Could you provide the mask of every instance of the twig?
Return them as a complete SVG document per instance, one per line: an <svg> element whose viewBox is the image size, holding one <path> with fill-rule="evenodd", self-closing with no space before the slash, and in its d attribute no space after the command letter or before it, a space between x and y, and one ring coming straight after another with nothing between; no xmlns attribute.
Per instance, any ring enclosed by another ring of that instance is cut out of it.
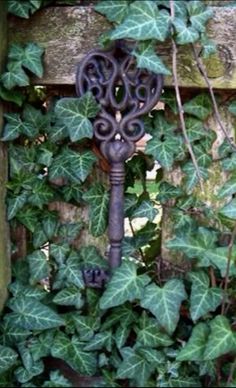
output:
<svg viewBox="0 0 236 388"><path fill-rule="evenodd" d="M211 287L216 287L216 280L214 270L212 266L210 266L209 270L211 282Z"/></svg>
<svg viewBox="0 0 236 388"><path fill-rule="evenodd" d="M224 280L224 292L222 305L221 310L221 314L224 315L225 313L227 295L227 292L229 281L230 267L232 259L233 247L235 241L236 235L236 222L235 224L232 233L229 245L228 246L228 258L227 263L226 272Z"/></svg>
<svg viewBox="0 0 236 388"><path fill-rule="evenodd" d="M172 68L174 80L174 84L179 114L182 132L190 155L197 174L202 192L204 192L203 184L202 179L197 161L195 156L187 133L186 128L184 117L184 111L182 103L181 98L178 79L177 64L177 47L175 42L173 38L172 39ZM170 6L171 16L172 20L174 20L175 14L174 4L174 0L170 0Z"/></svg>
<svg viewBox="0 0 236 388"><path fill-rule="evenodd" d="M236 368L236 357L235 359L231 366L229 375L227 381L227 385L231 383L233 380L234 373Z"/></svg>
<svg viewBox="0 0 236 388"><path fill-rule="evenodd" d="M135 237L135 231L133 227L131 219L129 217L129 224L133 237ZM145 257L143 252L141 248L138 249L138 250L140 254L143 261L145 262Z"/></svg>
<svg viewBox="0 0 236 388"><path fill-rule="evenodd" d="M218 107L214 93L213 88L209 79L207 75L207 72L205 66L202 61L202 60L198 55L197 51L194 45L192 43L192 48L195 60L199 70L203 77L207 86L208 87L212 102L215 115L217 121L221 129L225 136L225 137L233 149L236 150L236 146L228 134L225 126L222 121Z"/></svg>

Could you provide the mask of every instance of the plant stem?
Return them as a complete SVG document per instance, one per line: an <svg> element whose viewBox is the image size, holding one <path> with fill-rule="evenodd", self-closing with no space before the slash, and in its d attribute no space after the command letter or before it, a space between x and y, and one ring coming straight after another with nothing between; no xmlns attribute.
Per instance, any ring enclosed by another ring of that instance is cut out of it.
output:
<svg viewBox="0 0 236 388"><path fill-rule="evenodd" d="M199 70L202 75L209 90L210 95L212 102L215 115L217 121L221 129L225 136L225 137L233 149L236 150L236 146L233 141L228 134L225 126L223 122L222 121L218 107L213 89L213 88L209 79L207 75L207 72L201 58L199 57L195 46L192 43L192 48L195 60Z"/></svg>
<svg viewBox="0 0 236 388"><path fill-rule="evenodd" d="M130 227L133 237L135 237L135 231L133 227L131 219L129 217L129 223ZM138 250L140 253L141 257L143 261L144 263L145 261L145 257L143 252L141 248L138 249Z"/></svg>
<svg viewBox="0 0 236 388"><path fill-rule="evenodd" d="M221 310L221 314L223 315L225 314L227 295L227 291L229 282L230 266L232 260L233 246L235 241L236 235L236 222L235 224L232 233L229 245L228 246L228 258L227 263L226 272L224 280L224 292L222 305Z"/></svg>
<svg viewBox="0 0 236 388"><path fill-rule="evenodd" d="M231 383L233 379L233 377L236 367L236 357L232 365L231 366L230 372L227 380L227 385Z"/></svg>
<svg viewBox="0 0 236 388"><path fill-rule="evenodd" d="M202 179L197 161L195 156L187 133L186 128L184 117L184 111L181 98L178 79L177 64L177 52L178 52L176 44L173 38L171 39L172 43L172 67L176 97L178 108L182 132L190 155L197 174L202 192L204 192L203 184ZM174 0L170 0L170 5L171 19L174 20L175 14L174 4Z"/></svg>

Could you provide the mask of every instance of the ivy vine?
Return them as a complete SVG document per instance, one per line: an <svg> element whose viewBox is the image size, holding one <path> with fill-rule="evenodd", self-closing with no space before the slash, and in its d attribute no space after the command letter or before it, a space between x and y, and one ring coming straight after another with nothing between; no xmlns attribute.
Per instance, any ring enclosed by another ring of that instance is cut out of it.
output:
<svg viewBox="0 0 236 388"><path fill-rule="evenodd" d="M119 39L134 40L132 51L138 66L174 78L175 92L166 89L161 98L166 110L156 110L144 118L146 131L151 137L144 152L137 152L126 164L126 177L125 212L134 235L124 237L122 266L115 271L104 291L85 288L81 269L91 265L106 268L105 251L101 252L96 246L84 245L77 249L73 242L85 229L95 238L106 234L109 193L106 186L93 172L104 163L93 144L92 120L100 109L90 92L80 98L68 97L46 101L47 90L35 87L32 99L31 75L43 76L43 50L34 43L24 45L14 44L9 48L7 67L1 76L0 97L15 104L15 108L5 115L5 124L1 140L8 144L9 155L8 210L7 216L12 231L23 225L27 233L27 255L13 263L13 280L9 288L10 295L0 321L0 386L41 387L69 387L73 384L64 372L47 367L48 358L60 359L81 376L93 376L93 386L108 387L136 386L141 387L193 387L236 386L235 288L236 284L236 179L236 162L235 145L225 129L212 88L204 70L203 58L216 52L215 44L207 38L206 24L213 15L213 10L200 0L105 0L97 3L95 9L113 23L113 28L100 38L104 47ZM199 70L205 79L209 90L186 99L179 89L176 62L180 45L188 45L192 47ZM8 0L8 10L18 16L27 18L41 7L52 2L39 0ZM65 222L51 205L57 201L69 203L82 211L89 206L89 217ZM204 194L211 170L216 169L228 177L217 192L211 193L217 206ZM207 120L214 114L226 138L218 149L218 159L213 158L212 148L217 136ZM154 220L161 208L168 215L173 237L162 242L162 228ZM172 69L168 68L158 54L158 45L161 41L172 45ZM152 168L154 161L159 162L154 193L148 192L147 171ZM138 231L133 226L133 220L140 217L147 221ZM172 171L181 171L180 184L176 184L171 178ZM236 101L229 101L228 108L230 114L236 117ZM142 184L141 194L131 190L137 178ZM162 257L161 245L168 249L170 260ZM12 252L17 252L17 245L12 241ZM201 55L196 55L197 46Z"/></svg>

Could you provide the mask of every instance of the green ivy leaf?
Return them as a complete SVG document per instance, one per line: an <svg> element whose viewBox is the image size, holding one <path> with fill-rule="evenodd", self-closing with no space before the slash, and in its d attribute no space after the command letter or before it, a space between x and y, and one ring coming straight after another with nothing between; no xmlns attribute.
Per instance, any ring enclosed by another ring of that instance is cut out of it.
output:
<svg viewBox="0 0 236 388"><path fill-rule="evenodd" d="M228 261L228 251L229 251L228 247L218 247L216 248L207 250L203 255L202 260L202 266L204 266L204 262L206 261L206 266L211 265L219 269L222 277L226 276L227 265ZM232 253L232 258L229 269L229 275L231 276L236 275L236 253L235 248L234 246Z"/></svg>
<svg viewBox="0 0 236 388"><path fill-rule="evenodd" d="M191 100L185 103L183 107L185 112L191 114L201 120L205 120L212 112L212 103L210 98L207 94L203 93L198 95Z"/></svg>
<svg viewBox="0 0 236 388"><path fill-rule="evenodd" d="M176 198L184 194L182 190L181 187L177 186L179 187L174 186L169 183L165 181L162 181L160 184L158 193L156 199L162 203L163 203L169 200L169 199Z"/></svg>
<svg viewBox="0 0 236 388"><path fill-rule="evenodd" d="M191 43L193 43L199 39L199 32L194 28L190 26L188 26L184 20L180 18L176 17L173 23L177 33L176 41L179 45L183 45Z"/></svg>
<svg viewBox="0 0 236 388"><path fill-rule="evenodd" d="M136 299L141 299L144 291L144 287L150 282L150 278L146 275L137 275L137 266L132 262L128 261L124 261L120 268L116 269L113 276L108 284L107 288L103 294L100 300L100 305L101 309L106 309L117 306L127 301L133 301Z"/></svg>
<svg viewBox="0 0 236 388"><path fill-rule="evenodd" d="M9 114L5 114L4 116L7 120L7 122L5 126L4 125L3 137L0 139L3 141L9 141L14 140L19 137L22 131L22 121L19 115L20 114L10 113Z"/></svg>
<svg viewBox="0 0 236 388"><path fill-rule="evenodd" d="M44 370L44 365L42 361L43 360L41 360L34 364L30 370L25 369L27 368L21 367L17 368L14 373L17 379L20 383L26 383L34 377L40 375Z"/></svg>
<svg viewBox="0 0 236 388"><path fill-rule="evenodd" d="M16 61L16 62L21 64L21 66L22 66L30 71L34 74L39 77L42 77L43 73L42 56L44 50L36 44L34 43L29 43L24 47L19 44L12 44L10 48L9 55L10 60Z"/></svg>
<svg viewBox="0 0 236 388"><path fill-rule="evenodd" d="M49 277L50 272L50 268L45 253L40 250L36 250L38 251L35 251L31 254L27 256L27 260L29 264L30 274L30 283L33 284L39 281L48 277Z"/></svg>
<svg viewBox="0 0 236 388"><path fill-rule="evenodd" d="M138 49L133 52L133 54L136 58L137 62L137 67L146 69L150 71L158 74L171 75L170 71L163 62L161 58L157 55L154 49L153 44L152 42L143 42L139 44Z"/></svg>
<svg viewBox="0 0 236 388"><path fill-rule="evenodd" d="M156 319L148 317L148 315L144 312L141 317L140 320L140 328L136 328L137 337L137 341L141 343L145 348L151 347L153 347L151 348L163 346L161 347L167 347L173 344L173 342L169 336L161 330L158 323Z"/></svg>
<svg viewBox="0 0 236 388"><path fill-rule="evenodd" d="M55 112L57 116L66 126L68 130L71 141L74 142L78 141L84 138L92 138L93 134L93 128L91 123L89 119L94 118L97 114L100 108L92 94L89 92L79 98L64 98L58 101L55 108Z"/></svg>
<svg viewBox="0 0 236 388"><path fill-rule="evenodd" d="M22 87L30 85L29 84L29 78L26 74L24 70L22 68L21 63L14 61L12 61L7 63L7 72L3 73L1 77L0 78L5 88L9 90L14 88L16 86Z"/></svg>
<svg viewBox="0 0 236 388"><path fill-rule="evenodd" d="M222 198L224 198L228 196L231 196L236 193L236 181L235 177L233 177L227 181L220 189L218 192L217 197L221 199Z"/></svg>
<svg viewBox="0 0 236 388"><path fill-rule="evenodd" d="M70 288L61 289L63 290L59 291L53 299L53 301L55 304L67 306L74 306L78 309L82 307L83 305L83 301L82 296L79 290L75 287L68 287Z"/></svg>
<svg viewBox="0 0 236 388"><path fill-rule="evenodd" d="M186 174L185 181L185 185L187 193L191 193L195 186L198 184L199 180L199 179L196 168L195 167L192 162L189 162L185 163L182 169L185 174ZM201 166L197 166L199 167L199 172L202 179L205 180L208 178L208 172L207 168Z"/></svg>
<svg viewBox="0 0 236 388"><path fill-rule="evenodd" d="M174 157L176 153L179 149L180 144L178 139L172 136L166 136L166 137L163 141L161 140L156 136L147 142L147 143L145 151L147 154L151 155L160 163L162 167L166 168L169 171L172 166L174 161Z"/></svg>
<svg viewBox="0 0 236 388"><path fill-rule="evenodd" d="M63 319L55 312L51 309L45 305L41 303L34 298L27 297L27 298L21 296L11 300L9 303L9 307L15 312L6 315L7 320L9 319L14 320L15 324L23 328L30 330L44 330L55 327L58 327L64 324Z"/></svg>
<svg viewBox="0 0 236 388"><path fill-rule="evenodd" d="M81 270L79 266L80 263L78 258L72 256L70 257L69 257L66 263L66 265L63 269L62 272L66 278L69 284L70 284L74 285L80 289L82 289L84 288L84 284L83 277Z"/></svg>
<svg viewBox="0 0 236 388"><path fill-rule="evenodd" d="M187 377L183 376L185 377L171 378L169 379L161 382L161 387L172 388L172 387L174 388L179 387L177 388L194 387L199 388L201 385L200 381L199 381L194 378L190 377Z"/></svg>
<svg viewBox="0 0 236 388"><path fill-rule="evenodd" d="M109 197L107 191L101 184L94 184L85 194L84 192L83 198L90 206L89 229L92 235L98 237L104 233L106 229L107 225L108 217L108 207Z"/></svg>
<svg viewBox="0 0 236 388"><path fill-rule="evenodd" d="M72 151L68 151L68 159L70 162L73 170L76 176L82 182L84 182L90 173L94 164L97 159L95 155L90 151L86 151L81 153Z"/></svg>
<svg viewBox="0 0 236 388"><path fill-rule="evenodd" d="M120 349L124 346L129 336L131 329L129 326L119 326L116 331L114 335L114 338L117 348Z"/></svg>
<svg viewBox="0 0 236 388"><path fill-rule="evenodd" d="M142 1L138 0L130 5L129 13L122 23L111 33L111 39L116 39L129 38L137 40L141 40L156 39L162 41L164 41L168 34L169 30L169 14L166 10L159 11L157 6L154 1L144 0Z"/></svg>
<svg viewBox="0 0 236 388"><path fill-rule="evenodd" d="M117 379L134 379L137 383L138 381L138 386L144 387L146 382L147 382L152 373L155 369L156 365L153 363L148 362L146 359L138 354L133 354L131 353L125 357L123 361L119 366L117 370Z"/></svg>
<svg viewBox="0 0 236 388"><path fill-rule="evenodd" d="M107 347L108 346L110 346L112 335L111 331L104 331L100 333L98 333L91 339L90 339L89 343L85 346L84 350L87 351L91 351L100 350Z"/></svg>
<svg viewBox="0 0 236 388"><path fill-rule="evenodd" d="M75 324L76 329L79 335L79 339L82 341L90 341L94 336L94 332L100 328L100 324L99 319L94 319L94 317L88 316L83 316L79 313L80 314L73 314L73 320Z"/></svg>
<svg viewBox="0 0 236 388"><path fill-rule="evenodd" d="M236 101L234 101L229 105L229 109L228 107L230 113L232 113L235 117L236 115Z"/></svg>
<svg viewBox="0 0 236 388"><path fill-rule="evenodd" d="M18 212L18 211L22 209L26 203L28 198L28 193L24 191L23 193L18 196L14 198L9 198L8 201L7 216L8 220L10 220L14 218Z"/></svg>
<svg viewBox="0 0 236 388"><path fill-rule="evenodd" d="M51 371L50 374L50 380L43 383L42 387L56 387L54 388L60 387L64 388L65 387L72 387L72 385L70 381L63 376L59 370L55 370L57 371Z"/></svg>
<svg viewBox="0 0 236 388"><path fill-rule="evenodd" d="M42 3L42 0L29 0L31 1L25 0L21 0L20 2L17 0L8 0L7 4L8 6L8 12L20 17L25 18L29 18L31 13L32 15L36 10L40 8Z"/></svg>
<svg viewBox="0 0 236 388"><path fill-rule="evenodd" d="M100 13L106 16L106 18L110 21L120 23L124 18L126 16L128 11L129 3L127 0L119 0L119 2L117 2L117 0L105 0L101 1L95 6L95 10Z"/></svg>
<svg viewBox="0 0 236 388"><path fill-rule="evenodd" d="M95 246L89 245L91 246L84 246L80 249L79 254L82 262L83 268L88 268L88 269L92 267L96 268L96 267L108 269L108 262L101 255L97 248Z"/></svg>
<svg viewBox="0 0 236 388"><path fill-rule="evenodd" d="M177 357L177 361L196 361L201 362L203 359L205 349L209 333L209 328L207 324L203 323L200 323L195 326L194 326L190 337L187 343L180 352Z"/></svg>
<svg viewBox="0 0 236 388"><path fill-rule="evenodd" d="M180 306L182 302L187 297L182 280L174 279L167 282L163 288L161 288L154 284L149 285L145 290L144 296L141 301L141 306L149 310L154 315L161 326L166 330L168 334L172 334L176 328L179 318L179 312Z"/></svg>
<svg viewBox="0 0 236 388"><path fill-rule="evenodd" d="M224 354L232 352L236 353L236 337L235 333L231 330L229 322L226 317L222 316L217 316L210 322L210 326L211 330L206 347L204 355L204 360L211 360L215 359Z"/></svg>
<svg viewBox="0 0 236 388"><path fill-rule="evenodd" d="M146 218L150 221L153 221L157 214L158 214L158 210L155 208L153 203L149 200L145 200L139 205L137 209L135 209L131 216L132 219L137 218Z"/></svg>
<svg viewBox="0 0 236 388"><path fill-rule="evenodd" d="M190 279L192 282L192 286L190 300L190 310L191 318L195 321L206 314L211 311L215 311L217 307L221 304L223 297L223 291L220 289L215 287L209 288L209 279L207 274L201 270L197 272L191 272L189 275Z"/></svg>
<svg viewBox="0 0 236 388"><path fill-rule="evenodd" d="M236 220L236 199L232 199L229 203L219 210L219 213L222 215L234 220Z"/></svg>
<svg viewBox="0 0 236 388"><path fill-rule="evenodd" d="M15 364L16 364L18 358L18 354L12 349L8 347L0 345L0 357L1 361L0 366L0 373L2 373L10 368Z"/></svg>
<svg viewBox="0 0 236 388"><path fill-rule="evenodd" d="M200 32L204 32L206 28L206 24L209 19L213 17L213 12L211 8L206 6L202 3L198 1L189 1L187 4L188 14L189 12L192 27L193 27Z"/></svg>

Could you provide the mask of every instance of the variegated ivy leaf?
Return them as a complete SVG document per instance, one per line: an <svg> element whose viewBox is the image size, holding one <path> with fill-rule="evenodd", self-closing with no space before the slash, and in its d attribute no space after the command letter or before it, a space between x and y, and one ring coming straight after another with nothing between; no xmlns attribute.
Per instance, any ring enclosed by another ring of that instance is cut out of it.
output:
<svg viewBox="0 0 236 388"><path fill-rule="evenodd" d="M108 216L108 206L109 198L108 193L105 189L101 184L94 184L85 194L84 192L83 198L90 206L89 229L93 236L97 237L101 235L105 232L107 226Z"/></svg>
<svg viewBox="0 0 236 388"><path fill-rule="evenodd" d="M88 376L92 376L96 373L97 365L97 358L96 353L92 352L86 352L82 346L84 345L78 340L78 337L74 336L72 338L68 356L63 360L65 361L76 371L82 375Z"/></svg>
<svg viewBox="0 0 236 388"><path fill-rule="evenodd" d="M191 100L185 103L184 106L184 111L187 113L191 114L201 120L205 120L212 112L212 105L210 97L207 94L203 93L198 95Z"/></svg>
<svg viewBox="0 0 236 388"><path fill-rule="evenodd" d="M32 15L36 10L40 8L42 3L42 0L29 0L31 1L25 0L20 0L22 1L14 0L8 0L7 4L8 8L8 12L20 17L25 18L29 18L31 13Z"/></svg>
<svg viewBox="0 0 236 388"><path fill-rule="evenodd" d="M94 332L98 330L100 327L100 320L98 319L94 319L94 317L92 316L84 316L80 314L82 313L73 313L73 317L72 318L74 322L75 326L76 329L79 335L79 339L86 342L91 340L94 336Z"/></svg>
<svg viewBox="0 0 236 388"><path fill-rule="evenodd" d="M68 306L74 306L78 309L82 307L84 303L82 296L78 288L74 287L69 287L59 291L53 299L53 301L55 304Z"/></svg>
<svg viewBox="0 0 236 388"><path fill-rule="evenodd" d="M146 0L138 0L133 3L130 6L129 12L127 16L123 21L111 34L111 39L116 39L129 38L137 40L141 40L156 39L162 41L164 41L167 36L169 32L169 23L170 19L169 14L166 10L159 11L157 6L154 1Z"/></svg>
<svg viewBox="0 0 236 388"><path fill-rule="evenodd" d="M236 177L234 176L226 182L220 189L217 195L219 199L224 198L228 196L231 196L236 193Z"/></svg>
<svg viewBox="0 0 236 388"><path fill-rule="evenodd" d="M143 42L139 44L138 49L133 52L133 54L136 58L137 62L137 67L146 69L150 71L158 74L171 75L170 71L163 62L162 60L156 53L152 42Z"/></svg>
<svg viewBox="0 0 236 388"><path fill-rule="evenodd" d="M118 0L120 1L114 0L102 0L104 1L100 1L95 7L95 10L100 13L106 16L106 18L110 21L120 23L128 13L129 1L131 0Z"/></svg>
<svg viewBox="0 0 236 388"><path fill-rule="evenodd" d="M233 352L236 355L236 334L232 330L230 326L229 322L227 318L221 315L214 318L210 323L211 331L206 344L206 348L204 354L204 360L211 360L216 359L222 355Z"/></svg>
<svg viewBox="0 0 236 388"><path fill-rule="evenodd" d="M2 373L7 370L11 368L14 364L16 364L18 357L18 355L12 348L0 345L0 357L1 361L0 366L0 373Z"/></svg>
<svg viewBox="0 0 236 388"><path fill-rule="evenodd" d="M150 278L146 275L137 275L137 266L133 262L129 261L124 261L120 267L116 269L107 287L100 300L100 306L102 309L106 309L117 306L127 301L133 302L136 299L141 299L143 295L144 291L144 287L150 282Z"/></svg>
<svg viewBox="0 0 236 388"><path fill-rule="evenodd" d="M177 33L176 42L181 45L183 45L195 42L196 41L199 39L199 33L194 27L188 26L186 22L183 19L176 17L173 22L175 28Z"/></svg>
<svg viewBox="0 0 236 388"><path fill-rule="evenodd" d="M33 284L39 281L48 277L50 273L50 269L48 261L46 256L44 252L40 250L36 250L38 251L35 251L31 254L27 256L27 260L29 264L30 274L30 283Z"/></svg>
<svg viewBox="0 0 236 388"><path fill-rule="evenodd" d="M177 357L177 361L197 361L201 362L203 359L207 341L209 334L210 331L208 325L205 323L200 323L194 327L191 335L187 343L181 350Z"/></svg>
<svg viewBox="0 0 236 388"><path fill-rule="evenodd" d="M8 56L10 60L15 61L25 68L30 71L34 74L39 77L42 77L43 73L42 56L44 50L36 44L34 43L29 43L24 47L19 44L12 44L10 48L10 50Z"/></svg>
<svg viewBox="0 0 236 388"><path fill-rule="evenodd" d="M54 311L34 298L22 296L11 299L8 304L10 308L15 312L8 314L5 317L6 321L10 320L14 321L14 324L18 325L23 328L30 330L45 330L51 328L58 327L64 324L64 320Z"/></svg>
<svg viewBox="0 0 236 388"><path fill-rule="evenodd" d="M185 177L185 183L186 191L189 193L191 193L195 186L198 184L199 180L198 174L196 169L192 162L188 162L186 163L185 163L182 169L186 176ZM206 180L208 177L208 172L207 168L200 166L198 166L198 168L200 175L203 180Z"/></svg>
<svg viewBox="0 0 236 388"><path fill-rule="evenodd" d="M14 61L12 61L7 63L7 72L3 73L1 77L0 78L5 88L9 90L17 86L23 87L29 85L29 78L26 74L24 70L22 68L21 63Z"/></svg>
<svg viewBox="0 0 236 388"><path fill-rule="evenodd" d="M213 12L211 8L205 6L202 2L196 1L191 1L187 3L187 7L189 15L190 15L190 19L192 27L193 27L200 32L204 32L206 28L206 24L209 19L213 16Z"/></svg>
<svg viewBox="0 0 236 388"><path fill-rule="evenodd" d="M222 208L220 209L219 213L222 215L234 220L236 220L236 199L232 199L229 203Z"/></svg>
<svg viewBox="0 0 236 388"><path fill-rule="evenodd" d="M85 351L91 351L100 350L104 348L105 348L109 351L111 351L112 332L110 331L103 331L103 332L95 334L95 335L84 348Z"/></svg>
<svg viewBox="0 0 236 388"><path fill-rule="evenodd" d="M94 118L97 114L99 110L99 106L90 91L79 98L63 98L56 103L55 111L57 118L61 120L67 127L70 138L72 142L78 141L84 138L92 138L93 134L93 129L92 124L89 119Z"/></svg>
<svg viewBox="0 0 236 388"><path fill-rule="evenodd" d="M0 139L3 141L10 141L15 139L19 137L22 131L22 125L23 127L22 121L19 114L11 113L3 115L7 121L6 125L4 126L3 137Z"/></svg>
<svg viewBox="0 0 236 388"><path fill-rule="evenodd" d="M22 209L26 203L29 195L29 193L25 191L23 191L22 194L19 195L13 198L9 198L8 201L7 216L8 220L10 220L14 218L18 212L18 211Z"/></svg>
<svg viewBox="0 0 236 388"><path fill-rule="evenodd" d="M213 287L209 289L209 279L207 274L201 270L197 272L190 272L189 277L192 283L191 293L190 300L190 310L191 318L195 321L206 314L211 311L215 311L217 307L221 304L223 297L223 291L219 288Z"/></svg>
<svg viewBox="0 0 236 388"><path fill-rule="evenodd" d="M179 318L179 314L180 306L183 300L185 300L187 296L185 291L184 286L182 281L177 279L173 279L168 281L163 288L161 288L154 284L152 284L145 288L144 296L141 300L141 306L149 310L154 315L161 326L166 330L168 334L172 334L176 328Z"/></svg>
<svg viewBox="0 0 236 388"><path fill-rule="evenodd" d="M14 373L17 380L18 381L23 384L23 383L27 383L29 381L35 376L37 376L41 374L44 370L44 365L42 360L38 360L40 361L34 363L33 365L30 369L26 369L26 368L20 366L20 367L16 369Z"/></svg>
<svg viewBox="0 0 236 388"><path fill-rule="evenodd" d="M146 218L150 221L153 221L156 216L158 213L158 211L154 206L153 202L149 200L145 200L140 204L138 208L135 209L131 216L132 219L137 218Z"/></svg>

